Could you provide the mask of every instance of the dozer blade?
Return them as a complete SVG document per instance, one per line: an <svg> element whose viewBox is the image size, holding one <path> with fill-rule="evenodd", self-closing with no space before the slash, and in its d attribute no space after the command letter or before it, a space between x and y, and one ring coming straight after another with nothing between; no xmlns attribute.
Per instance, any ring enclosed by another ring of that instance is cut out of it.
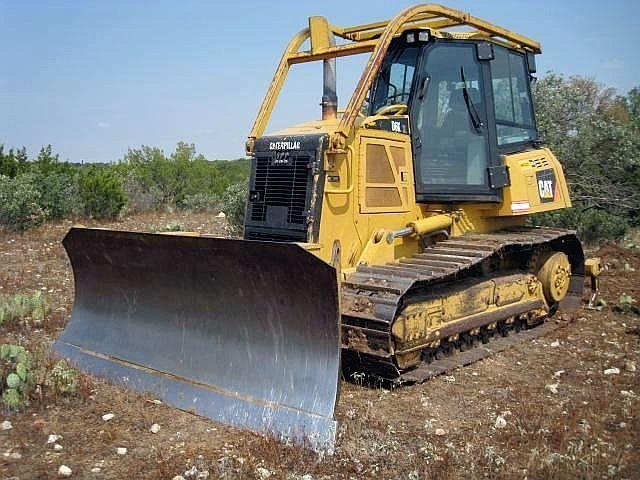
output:
<svg viewBox="0 0 640 480"><path fill-rule="evenodd" d="M295 244L234 240L218 238L72 228L63 241L73 268L75 283L75 303L70 321L54 347L54 351L89 373L107 378L137 391L150 392L172 405L222 422L304 444L316 450L332 449L337 430L333 415L338 393L340 354L338 289L335 269Z"/></svg>

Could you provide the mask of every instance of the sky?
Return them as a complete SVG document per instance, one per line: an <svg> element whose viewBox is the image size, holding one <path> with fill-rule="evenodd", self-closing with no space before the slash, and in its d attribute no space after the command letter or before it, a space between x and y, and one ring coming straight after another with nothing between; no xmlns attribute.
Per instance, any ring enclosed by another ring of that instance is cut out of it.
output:
<svg viewBox="0 0 640 480"><path fill-rule="evenodd" d="M179 141L195 144L198 151L210 159L231 159L244 156L244 143L282 53L291 36L306 26L310 15L324 15L335 25L345 26L387 19L416 2L379 0L194 1L0 0L0 142L5 148L25 146L30 156L49 143L62 159L77 162L103 162L120 160L128 149L148 145L172 152ZM489 0L441 0L445 4L540 41L544 52L536 58L539 75L550 72L591 77L623 94L640 83L640 54L635 50L640 40L640 2L633 0L610 0L604 3L590 0ZM294 66L267 131L319 117L322 90L320 62ZM339 104L344 107L367 59L365 54L352 59L339 59L337 68Z"/></svg>

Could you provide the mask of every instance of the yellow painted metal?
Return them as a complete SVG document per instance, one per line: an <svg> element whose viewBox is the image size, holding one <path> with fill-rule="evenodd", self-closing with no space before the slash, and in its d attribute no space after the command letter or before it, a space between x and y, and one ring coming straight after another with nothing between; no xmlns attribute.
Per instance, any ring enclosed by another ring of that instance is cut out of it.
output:
<svg viewBox="0 0 640 480"><path fill-rule="evenodd" d="M412 227L415 233L419 235L423 235L434 231L447 229L453 224L453 217L450 215L440 214L409 222L408 226Z"/></svg>
<svg viewBox="0 0 640 480"><path fill-rule="evenodd" d="M329 25L326 18L321 16L313 16L309 18L309 26L311 46L311 52L315 54L326 50L331 46L329 37L331 33L330 32Z"/></svg>
<svg viewBox="0 0 640 480"><path fill-rule="evenodd" d="M566 296L569 286L571 274L571 269L567 254L560 252L556 252L550 254L545 260L537 275L541 283L545 297L550 302L559 302Z"/></svg>
<svg viewBox="0 0 640 480"><path fill-rule="evenodd" d="M436 346L450 335L447 331L469 331L473 329L474 319L491 317L502 320L511 316L509 312L518 311L537 311L537 316L541 316L548 312L548 307L544 297L542 283L532 274L514 274L482 281L473 285L460 285L458 289L448 290L443 294L434 293L429 298L410 304L403 309L391 327L396 347L395 352L408 363L412 360L411 356L402 357L404 354L419 350L427 346ZM461 328L451 328L459 324ZM410 367L404 364L403 368Z"/></svg>

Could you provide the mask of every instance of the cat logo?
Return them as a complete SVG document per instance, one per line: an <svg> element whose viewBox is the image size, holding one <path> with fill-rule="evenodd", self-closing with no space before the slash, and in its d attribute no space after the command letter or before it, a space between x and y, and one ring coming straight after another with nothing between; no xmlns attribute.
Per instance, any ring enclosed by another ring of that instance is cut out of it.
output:
<svg viewBox="0 0 640 480"><path fill-rule="evenodd" d="M536 173L537 184L540 201L543 203L552 202L556 199L556 182L555 175L553 169L546 169Z"/></svg>
<svg viewBox="0 0 640 480"><path fill-rule="evenodd" d="M401 127L401 123L398 121L391 120L391 131L401 133L402 131Z"/></svg>

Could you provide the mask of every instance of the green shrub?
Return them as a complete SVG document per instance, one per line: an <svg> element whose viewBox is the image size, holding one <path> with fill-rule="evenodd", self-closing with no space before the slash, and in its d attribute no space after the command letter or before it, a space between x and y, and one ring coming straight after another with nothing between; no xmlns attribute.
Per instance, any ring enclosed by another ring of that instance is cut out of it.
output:
<svg viewBox="0 0 640 480"><path fill-rule="evenodd" d="M40 291L37 291L32 294L18 294L11 296L0 298L0 325L7 322L17 319L23 319L28 317L37 322L42 322L50 309L44 297Z"/></svg>
<svg viewBox="0 0 640 480"><path fill-rule="evenodd" d="M40 206L41 194L36 186L36 181L34 175L30 174L20 174L14 178L10 178L6 176L0 175L0 224L5 226L12 230L21 231L37 226L43 223L48 213Z"/></svg>
<svg viewBox="0 0 640 480"><path fill-rule="evenodd" d="M51 173L47 175L39 174L34 177L41 195L39 204L47 213L47 218L54 219L65 218L77 214L82 211L82 208L79 189L79 174L59 173Z"/></svg>
<svg viewBox="0 0 640 480"><path fill-rule="evenodd" d="M626 219L620 216L609 213L605 211L594 209L588 209L580 210L576 208L567 209L534 215L531 220L532 224L547 226L566 228L577 230L578 235L584 243L593 243L602 239L610 239L619 240L624 236L629 226Z"/></svg>
<svg viewBox="0 0 640 480"><path fill-rule="evenodd" d="M33 375L31 369L31 355L24 347L11 344L2 344L0 347L0 391L2 394L2 402L8 408L17 408L23 406L28 399L33 383Z"/></svg>
<svg viewBox="0 0 640 480"><path fill-rule="evenodd" d="M70 367L64 359L60 359L55 364L47 374L45 381L45 386L49 388L54 394L65 395L72 395L77 393L79 377L78 371Z"/></svg>
<svg viewBox="0 0 640 480"><path fill-rule="evenodd" d="M120 213L126 204L126 195L119 178L110 170L94 166L92 166L83 173L80 183L80 195L82 202L85 215L95 218L116 218Z"/></svg>
<svg viewBox="0 0 640 480"><path fill-rule="evenodd" d="M222 207L232 231L236 233L242 232L244 225L245 210L246 208L248 192L248 188L246 183L236 183L227 187L222 196Z"/></svg>
<svg viewBox="0 0 640 480"><path fill-rule="evenodd" d="M195 212L208 211L220 211L221 207L221 200L220 196L213 193L196 193L194 194L186 195L181 203L180 207L187 210Z"/></svg>
<svg viewBox="0 0 640 480"><path fill-rule="evenodd" d="M154 231L163 232L177 232L184 231L184 228L179 222L175 221L171 221L171 222L162 227L154 229L156 230Z"/></svg>

